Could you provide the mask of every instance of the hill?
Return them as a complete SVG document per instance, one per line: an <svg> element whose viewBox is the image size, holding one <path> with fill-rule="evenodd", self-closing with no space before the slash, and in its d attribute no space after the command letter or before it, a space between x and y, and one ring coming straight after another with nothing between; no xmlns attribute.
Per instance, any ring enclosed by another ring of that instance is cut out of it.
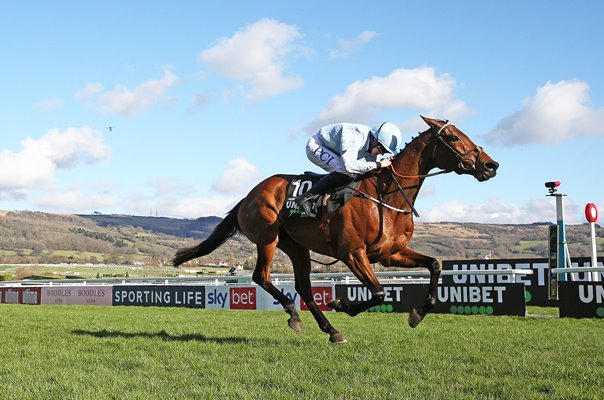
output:
<svg viewBox="0 0 604 400"><path fill-rule="evenodd" d="M95 222L97 226L106 227L130 226L145 230L163 234L189 238L202 239L208 236L214 228L222 219L218 217L202 217L195 220L145 216L117 215L111 215L95 214L89 215L79 214L78 217L89 219Z"/></svg>
<svg viewBox="0 0 604 400"><path fill-rule="evenodd" d="M0 212L0 264L76 263L140 265L146 267L168 265L177 249L195 244L207 236L221 219L217 217L206 217L195 220L119 215L63 215L38 212ZM546 257L548 248L547 239L548 223L525 225L496 225L472 223L418 223L410 245L418 251L442 259L514 258ZM228 241L211 255L196 260L196 264L241 264L252 269L256 259L255 246L242 236L237 236ZM589 229L588 225L568 225L567 238L571 256L589 256ZM291 272L290 260L279 250L275 256L273 272ZM332 267L325 267L313 263L313 270L336 270L346 268L339 263ZM604 239L598 239L599 253L604 252ZM313 258L328 262L329 258L313 254ZM597 227L598 238L603 236L602 228Z"/></svg>

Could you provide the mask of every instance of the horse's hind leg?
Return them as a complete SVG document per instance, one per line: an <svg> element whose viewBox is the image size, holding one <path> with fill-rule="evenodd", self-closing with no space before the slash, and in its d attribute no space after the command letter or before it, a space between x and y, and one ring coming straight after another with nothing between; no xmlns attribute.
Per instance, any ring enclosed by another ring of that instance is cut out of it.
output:
<svg viewBox="0 0 604 400"><path fill-rule="evenodd" d="M298 292L317 322L318 325L322 331L330 335L329 342L336 343L347 343L346 338L332 326L313 298L310 276L310 257L309 250L300 245L284 233L281 233L278 247L286 253L290 258L292 262L294 271L296 291Z"/></svg>
<svg viewBox="0 0 604 400"><path fill-rule="evenodd" d="M283 306L285 310L290 316L288 323L289 327L297 333L300 333L302 329L300 317L295 307L295 303L273 285L270 276L270 267L278 239L276 239L272 242L264 245L257 244L258 259L251 279L269 293Z"/></svg>
<svg viewBox="0 0 604 400"><path fill-rule="evenodd" d="M284 308L289 315L288 325L296 332L301 332L301 321L293 301L286 296L272 284L270 276L270 268L276 246L279 241L280 224L278 219L279 205L271 191L278 189L267 187L271 183L267 180L264 184L256 187L241 204L238 213L238 220L240 229L250 241L256 244L258 257L253 274L253 281L274 297Z"/></svg>

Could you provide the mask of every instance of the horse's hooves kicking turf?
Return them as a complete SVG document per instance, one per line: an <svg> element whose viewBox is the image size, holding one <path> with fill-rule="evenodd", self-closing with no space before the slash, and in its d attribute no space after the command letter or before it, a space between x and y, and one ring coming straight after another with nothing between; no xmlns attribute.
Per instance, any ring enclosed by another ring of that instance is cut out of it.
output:
<svg viewBox="0 0 604 400"><path fill-rule="evenodd" d="M413 328L417 327L423 319L424 318L417 309L411 309L413 310L409 313L408 322L410 327Z"/></svg>
<svg viewBox="0 0 604 400"><path fill-rule="evenodd" d="M329 341L334 344L343 344L348 342L344 335L338 332L338 333L331 334L330 337Z"/></svg>
<svg viewBox="0 0 604 400"><path fill-rule="evenodd" d="M288 319L288 325L294 332L299 334L300 333L302 332L302 323L300 319L301 318L295 318L291 317L293 318Z"/></svg>
<svg viewBox="0 0 604 400"><path fill-rule="evenodd" d="M342 303L340 299L339 298L335 298L337 299L332 300L327 303L327 306L337 311L340 311L342 307Z"/></svg>

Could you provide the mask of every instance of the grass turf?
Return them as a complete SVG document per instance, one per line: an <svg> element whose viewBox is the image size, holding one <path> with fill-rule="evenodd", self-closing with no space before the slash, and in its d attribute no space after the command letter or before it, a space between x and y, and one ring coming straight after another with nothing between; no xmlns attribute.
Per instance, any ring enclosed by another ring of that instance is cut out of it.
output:
<svg viewBox="0 0 604 400"><path fill-rule="evenodd" d="M353 318L340 314L327 314L331 321L350 341L345 345L329 345L327 334L321 333L309 312L303 312L304 332L298 336L287 328L285 313L265 311L229 311L147 307L33 306L1 304L0 309L0 330L2 337L2 360L0 364L0 398L39 399L177 399L191 398L276 399L471 399L604 399L604 320L441 315L432 314L415 330L406 325L406 314L366 313ZM547 309L529 309L529 314L548 315Z"/></svg>

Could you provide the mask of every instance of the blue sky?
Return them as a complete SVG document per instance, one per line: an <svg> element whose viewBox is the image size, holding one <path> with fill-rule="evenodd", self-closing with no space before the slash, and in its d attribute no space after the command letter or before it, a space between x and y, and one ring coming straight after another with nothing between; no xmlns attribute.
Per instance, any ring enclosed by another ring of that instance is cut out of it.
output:
<svg viewBox="0 0 604 400"><path fill-rule="evenodd" d="M453 221L496 223L526 223L555 220L554 199L545 196L544 181L561 180L569 223L584 223L583 206L592 201L604 213L604 181L601 168L604 145L603 3L598 1L423 1L329 2L255 1L204 1L108 1L3 2L0 6L0 48L2 71L0 78L0 209L74 213L102 212L194 218L225 213L260 180L274 174L319 170L305 158L305 140L322 125L335 122L357 122L372 126L386 120L398 124L406 138L428 128L418 115L450 120L501 164L497 178L481 183L468 176L448 175L427 179L416 203L422 222Z"/></svg>

